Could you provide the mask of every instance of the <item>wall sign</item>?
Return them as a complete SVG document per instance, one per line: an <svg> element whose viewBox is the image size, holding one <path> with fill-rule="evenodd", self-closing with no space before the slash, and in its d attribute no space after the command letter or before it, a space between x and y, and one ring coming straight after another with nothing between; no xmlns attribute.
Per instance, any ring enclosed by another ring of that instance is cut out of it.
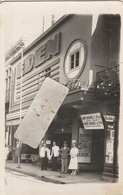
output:
<svg viewBox="0 0 123 195"><path fill-rule="evenodd" d="M103 115L105 120L105 121L109 122L113 122L115 118L115 116L107 115Z"/></svg>
<svg viewBox="0 0 123 195"><path fill-rule="evenodd" d="M51 144L51 140L46 140L46 144Z"/></svg>
<svg viewBox="0 0 123 195"><path fill-rule="evenodd" d="M54 38L49 40L35 51L35 56L34 54L30 54L26 59L25 57L22 70L22 74L23 76L28 73L33 69L41 65L45 62L52 58L55 55L59 54L60 50L60 38L61 33L58 33L53 37ZM21 64L20 62L17 66L17 78L20 78L21 76Z"/></svg>
<svg viewBox="0 0 123 195"><path fill-rule="evenodd" d="M79 128L79 136L78 147L79 151L78 158L78 162L83 163L90 163L91 161L91 157L92 141L92 132L90 131L86 131L82 128Z"/></svg>
<svg viewBox="0 0 123 195"><path fill-rule="evenodd" d="M104 127L101 115L100 113L91 113L93 114L89 114L81 115L81 117L84 127L84 129L88 130L89 128L89 130L94 129L92 130L99 129L104 129Z"/></svg>

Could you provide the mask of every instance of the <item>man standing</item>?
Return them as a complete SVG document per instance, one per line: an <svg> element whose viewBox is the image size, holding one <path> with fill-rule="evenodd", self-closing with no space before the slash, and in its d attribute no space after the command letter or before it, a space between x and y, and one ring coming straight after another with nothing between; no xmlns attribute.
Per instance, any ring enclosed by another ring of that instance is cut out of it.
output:
<svg viewBox="0 0 123 195"><path fill-rule="evenodd" d="M61 173L63 173L67 174L68 168L68 158L70 154L70 148L67 147L67 143L68 142L64 141L63 146L59 151L59 152L61 156Z"/></svg>
<svg viewBox="0 0 123 195"><path fill-rule="evenodd" d="M57 171L57 159L59 155L59 148L56 144L56 142L53 142L52 153L51 151L52 163L52 170Z"/></svg>
<svg viewBox="0 0 123 195"><path fill-rule="evenodd" d="M50 159L50 150L48 149L46 144L44 143L42 147L40 149L40 153L39 154L41 158L41 170L47 170L48 163L48 159Z"/></svg>

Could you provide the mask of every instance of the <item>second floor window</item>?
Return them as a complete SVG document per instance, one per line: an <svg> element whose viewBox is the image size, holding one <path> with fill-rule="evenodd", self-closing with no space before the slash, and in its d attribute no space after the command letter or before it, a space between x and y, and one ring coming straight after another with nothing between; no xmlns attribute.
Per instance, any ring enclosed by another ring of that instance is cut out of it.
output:
<svg viewBox="0 0 123 195"><path fill-rule="evenodd" d="M71 70L79 66L79 51L76 52L71 55L70 56L70 68Z"/></svg>
<svg viewBox="0 0 123 195"><path fill-rule="evenodd" d="M64 65L64 70L66 77L70 79L77 78L78 78L84 69L86 60L86 45L84 41L80 40L74 40L72 44L70 44L69 48L68 46L67 52L65 56Z"/></svg>

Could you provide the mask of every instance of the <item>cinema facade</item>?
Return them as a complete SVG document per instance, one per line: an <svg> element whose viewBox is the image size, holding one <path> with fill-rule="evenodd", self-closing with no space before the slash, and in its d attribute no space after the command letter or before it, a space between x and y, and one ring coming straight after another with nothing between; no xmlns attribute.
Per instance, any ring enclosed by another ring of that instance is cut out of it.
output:
<svg viewBox="0 0 123 195"><path fill-rule="evenodd" d="M118 134L119 112L119 73L120 27L120 15L99 15L95 28L92 32L93 20L92 15L66 15L61 18L39 37L26 48L25 47L23 55L22 82L22 116L23 118L46 77L49 77L61 83L69 88L69 93L63 103L43 138L50 149L54 139L61 148L64 140L66 140L70 148L72 139L77 140L77 145L79 149L79 154L78 158L79 162L79 171L98 171L102 173L102 179L113 181L117 180L118 176ZM6 124L7 144L11 146L12 149L16 147L16 139L14 138L14 134L20 122L20 102L21 80L21 55L18 55L10 61L9 66L11 69L9 90L7 90L6 107ZM39 147L35 150L25 145L23 151L26 153L38 153Z"/></svg>

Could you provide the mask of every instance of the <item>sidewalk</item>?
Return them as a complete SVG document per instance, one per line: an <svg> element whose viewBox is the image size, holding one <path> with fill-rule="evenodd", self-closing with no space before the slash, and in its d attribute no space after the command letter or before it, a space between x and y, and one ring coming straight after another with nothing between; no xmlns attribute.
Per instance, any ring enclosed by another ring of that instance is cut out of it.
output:
<svg viewBox="0 0 123 195"><path fill-rule="evenodd" d="M101 173L97 173L93 172L94 173L86 172L81 172L74 176L73 176L69 174L60 174L60 172L51 171L49 168L47 171L41 171L40 167L37 165L33 165L26 163L21 163L21 168L17 168L17 163L10 162L6 162L6 169L15 171L26 174L30 176L32 176L38 179L48 182L56 183L61 184L67 184L84 183L105 183L105 181L102 181L101 178Z"/></svg>

